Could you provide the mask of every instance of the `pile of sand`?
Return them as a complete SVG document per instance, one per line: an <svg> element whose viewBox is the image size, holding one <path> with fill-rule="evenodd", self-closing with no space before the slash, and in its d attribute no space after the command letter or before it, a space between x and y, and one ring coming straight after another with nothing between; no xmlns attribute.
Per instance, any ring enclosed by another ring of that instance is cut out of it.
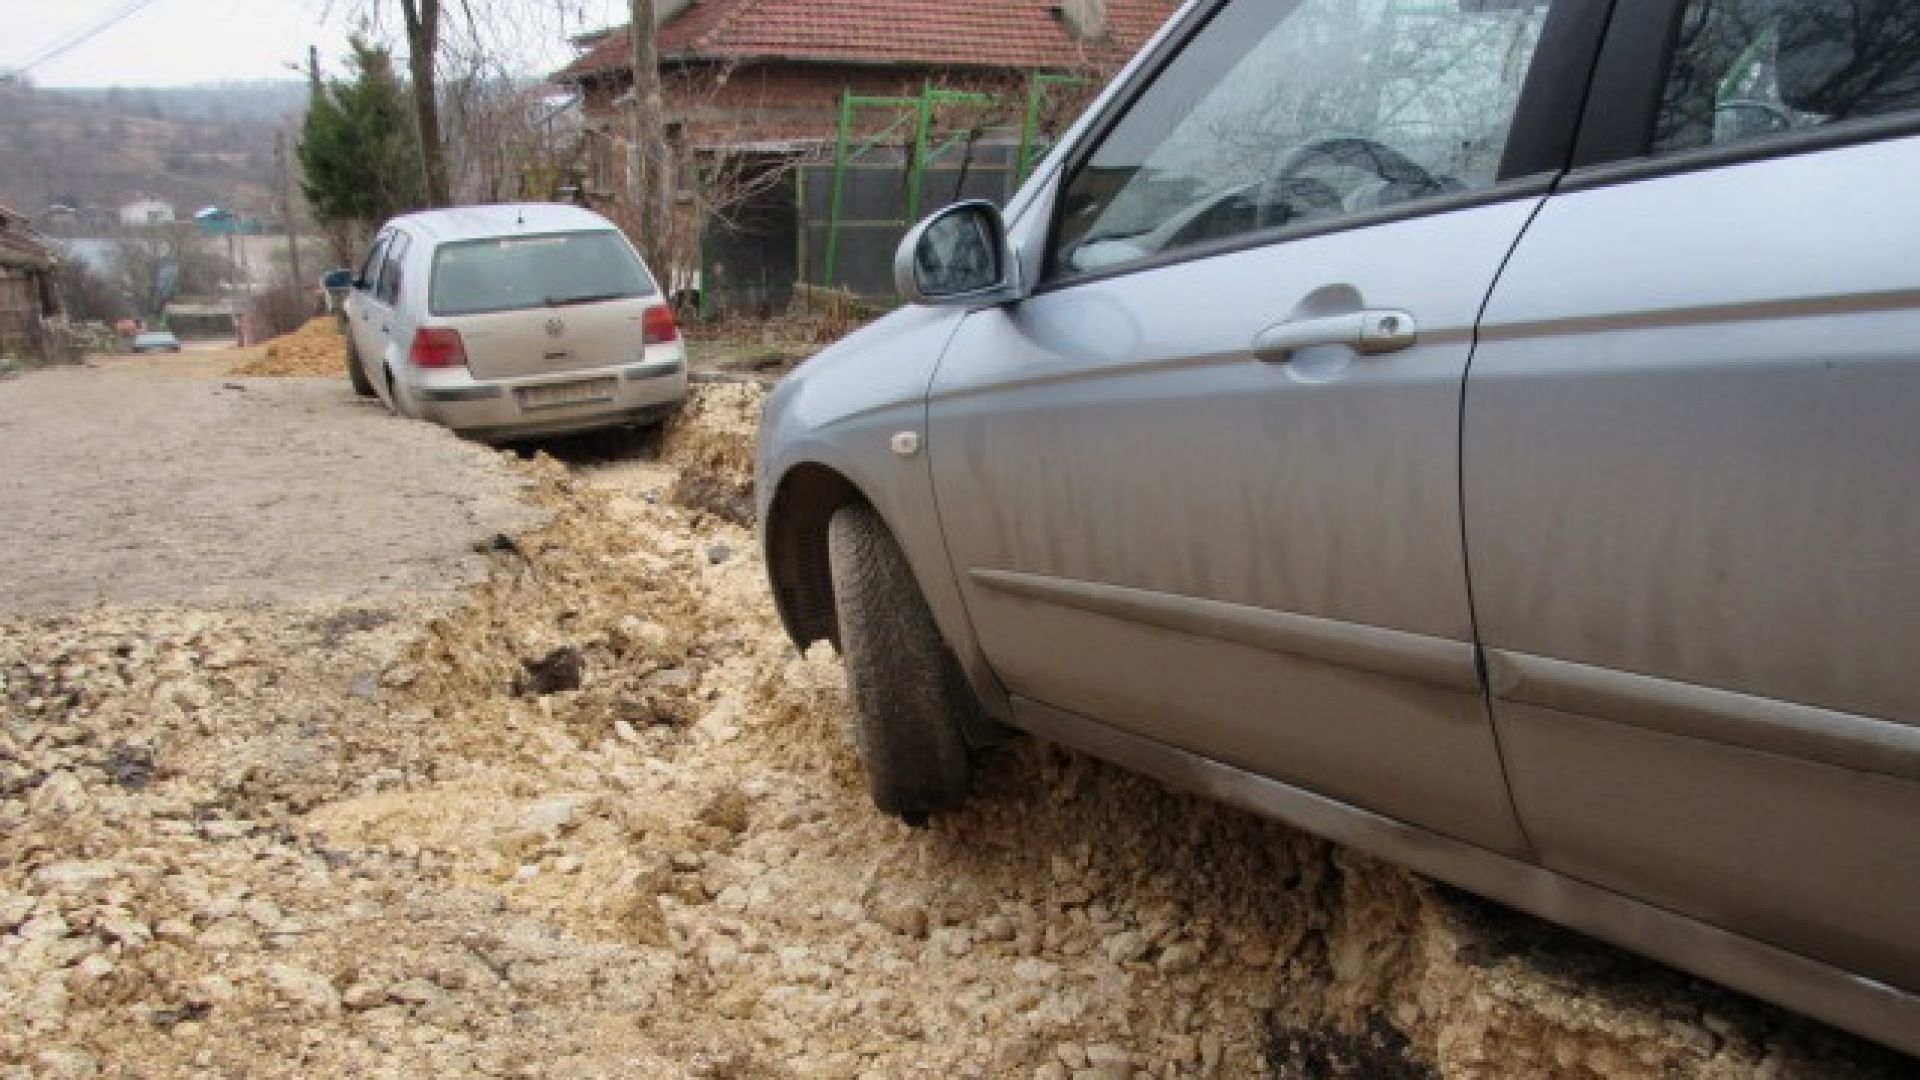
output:
<svg viewBox="0 0 1920 1080"><path fill-rule="evenodd" d="M232 374L242 376L312 377L343 375L346 369L346 341L333 315L314 317L301 327L266 343L263 355L243 361L233 369Z"/></svg>

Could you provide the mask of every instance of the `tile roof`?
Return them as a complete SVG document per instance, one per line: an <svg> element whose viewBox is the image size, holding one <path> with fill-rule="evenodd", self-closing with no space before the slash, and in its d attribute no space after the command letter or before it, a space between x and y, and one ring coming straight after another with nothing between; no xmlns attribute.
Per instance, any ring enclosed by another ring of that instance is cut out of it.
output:
<svg viewBox="0 0 1920 1080"><path fill-rule="evenodd" d="M8 268L41 271L51 269L56 261L47 246L30 237L18 233L0 232L0 268Z"/></svg>
<svg viewBox="0 0 1920 1080"><path fill-rule="evenodd" d="M1178 8L1180 0L1105 0L1111 41L1092 43L1077 41L1062 24L1055 0L774 0L698 0L659 29L658 49L663 61L740 61L774 59L847 64L893 64L1054 70L1120 62L1130 55ZM607 35L554 77L563 83L630 68L630 36L622 29Z"/></svg>
<svg viewBox="0 0 1920 1080"><path fill-rule="evenodd" d="M52 250L23 215L4 204L0 204L0 267L42 270L51 268L54 263Z"/></svg>

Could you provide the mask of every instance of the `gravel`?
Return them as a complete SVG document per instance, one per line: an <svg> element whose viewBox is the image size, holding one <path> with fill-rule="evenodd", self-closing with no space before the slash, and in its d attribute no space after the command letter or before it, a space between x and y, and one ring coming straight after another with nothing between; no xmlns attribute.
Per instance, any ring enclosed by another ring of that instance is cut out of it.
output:
<svg viewBox="0 0 1920 1080"><path fill-rule="evenodd" d="M51 1076L1248 1077L1814 1077L1910 1075L1911 1063L1730 993L1436 887L1362 856L1033 741L993 754L973 805L914 830L871 811L850 746L840 665L823 646L801 657L782 639L750 535L728 516L672 499L682 465L743 477L758 389L710 385L661 443L661 459L571 466L543 458L511 466L547 522L484 548L484 576L451 607L433 590L349 598L295 594L241 607L199 600L0 616L0 1014L0 1078ZM578 685L517 694L529 668L565 649L578 659Z"/></svg>

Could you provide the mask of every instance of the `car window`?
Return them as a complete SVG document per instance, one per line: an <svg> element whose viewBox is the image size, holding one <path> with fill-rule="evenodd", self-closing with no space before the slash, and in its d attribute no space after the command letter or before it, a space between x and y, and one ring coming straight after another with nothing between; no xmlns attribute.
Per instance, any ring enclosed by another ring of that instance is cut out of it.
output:
<svg viewBox="0 0 1920 1080"><path fill-rule="evenodd" d="M396 232L392 237L375 291L377 299L389 305L397 303L401 288L405 259L410 247L410 237L406 233Z"/></svg>
<svg viewBox="0 0 1920 1080"><path fill-rule="evenodd" d="M1920 110L1920 5L1911 0L1691 0L1685 10L1658 114L1654 151L1664 152L1732 142L1856 119Z"/></svg>
<svg viewBox="0 0 1920 1080"><path fill-rule="evenodd" d="M392 233L384 233L376 238L355 278L363 287L371 289L376 281L387 246L392 237Z"/></svg>
<svg viewBox="0 0 1920 1080"><path fill-rule="evenodd" d="M632 248L616 231L598 231L482 239L444 244L434 253L429 290L431 312L436 315L459 315L647 296L658 290Z"/></svg>
<svg viewBox="0 0 1920 1080"><path fill-rule="evenodd" d="M1185 246L1306 220L1325 219L1493 184L1548 7L1546 0L1238 0L1218 13L1155 80L1065 184L1049 266L1054 278L1120 266Z"/></svg>

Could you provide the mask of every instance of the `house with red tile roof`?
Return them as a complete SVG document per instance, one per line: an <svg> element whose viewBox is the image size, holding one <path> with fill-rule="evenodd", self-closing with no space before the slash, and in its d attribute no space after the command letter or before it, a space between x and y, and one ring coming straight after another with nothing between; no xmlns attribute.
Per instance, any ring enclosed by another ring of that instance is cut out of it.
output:
<svg viewBox="0 0 1920 1080"><path fill-rule="evenodd" d="M658 0L656 41L668 142L681 166L681 220L711 212L691 207L701 161L750 157L788 168L795 160L830 158L844 96L917 99L926 86L989 93L1023 111L1031 78L1042 73L1086 76L1082 98L1122 65L1181 4L1178 0ZM580 55L551 79L579 92L587 124L580 199L622 221L632 80L632 44L626 26L575 39ZM769 188L750 217L782 219L776 235L791 236L793 206L772 207L769 201L796 201L792 188ZM787 274L761 260L752 269L759 276ZM788 242L769 241L768 258L796 258L776 249ZM696 221L675 230L705 235L705 225Z"/></svg>
<svg viewBox="0 0 1920 1080"><path fill-rule="evenodd" d="M927 83L956 86L1021 85L1030 74L1044 72L1111 74L1171 15L1180 0L722 0L663 0L657 37L669 135L692 148L832 138L843 91L875 96L913 96ZM552 79L578 89L590 124L613 125L632 83L631 44L625 26L577 40L585 51Z"/></svg>

